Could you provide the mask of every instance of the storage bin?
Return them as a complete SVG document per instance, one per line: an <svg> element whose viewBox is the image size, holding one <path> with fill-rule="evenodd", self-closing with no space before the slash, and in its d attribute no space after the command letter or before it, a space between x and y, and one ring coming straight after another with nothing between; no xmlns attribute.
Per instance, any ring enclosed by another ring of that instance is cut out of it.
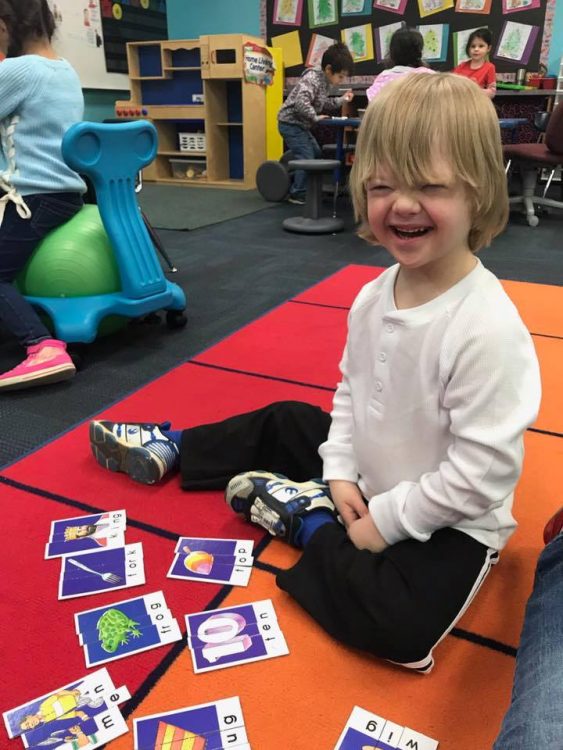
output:
<svg viewBox="0 0 563 750"><path fill-rule="evenodd" d="M187 133L178 133L179 143L179 151L206 151L206 137L204 133L185 132Z"/></svg>
<svg viewBox="0 0 563 750"><path fill-rule="evenodd" d="M170 158L169 160L172 168L173 177L176 179L189 180L196 180L206 177L206 162L203 160L181 159Z"/></svg>

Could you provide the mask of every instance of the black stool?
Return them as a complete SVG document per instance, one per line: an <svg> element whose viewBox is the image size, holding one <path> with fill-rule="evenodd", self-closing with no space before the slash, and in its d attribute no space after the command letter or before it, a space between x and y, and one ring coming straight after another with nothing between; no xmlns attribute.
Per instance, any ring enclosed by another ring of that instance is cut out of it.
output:
<svg viewBox="0 0 563 750"><path fill-rule="evenodd" d="M288 165L291 170L304 170L307 174L307 183L305 204L302 216L285 219L282 225L284 229L295 233L314 234L333 233L341 231L344 227L344 223L342 219L332 217L320 216L321 210L323 175L328 172L332 172L340 166L340 161L328 159L314 159L312 160L291 160Z"/></svg>

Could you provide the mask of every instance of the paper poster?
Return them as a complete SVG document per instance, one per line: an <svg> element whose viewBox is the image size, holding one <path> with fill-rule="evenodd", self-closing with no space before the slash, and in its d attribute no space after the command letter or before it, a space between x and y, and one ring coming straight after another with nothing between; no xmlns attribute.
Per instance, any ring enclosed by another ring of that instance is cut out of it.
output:
<svg viewBox="0 0 563 750"><path fill-rule="evenodd" d="M370 24L357 26L341 30L342 40L348 47L355 62L365 61L374 59L373 41L371 30L372 28Z"/></svg>
<svg viewBox="0 0 563 750"><path fill-rule="evenodd" d="M469 37L472 33L482 27L473 28L455 32L452 34L453 40L454 66L456 66L469 59L468 55L466 53L466 48Z"/></svg>
<svg viewBox="0 0 563 750"><path fill-rule="evenodd" d="M271 37L271 46L281 48L283 57L284 66L287 68L295 66L302 65L303 61L299 32L296 30L280 35Z"/></svg>
<svg viewBox="0 0 563 750"><path fill-rule="evenodd" d="M500 35L495 57L500 59L504 59L526 65L528 62L537 36L539 31L539 27L510 21L506 21Z"/></svg>
<svg viewBox="0 0 563 750"><path fill-rule="evenodd" d="M453 7L454 5L454 0L417 0L421 18L440 12Z"/></svg>
<svg viewBox="0 0 563 750"><path fill-rule="evenodd" d="M264 86L268 86L273 83L275 68L274 62L271 54L267 48L257 45L251 42L246 42L243 46L243 70L244 78L247 83L253 83Z"/></svg>
<svg viewBox="0 0 563 750"><path fill-rule="evenodd" d="M447 58L449 30L449 24L429 24L416 27L422 35L424 42L423 55L423 59L428 62L444 62Z"/></svg>
<svg viewBox="0 0 563 750"><path fill-rule="evenodd" d="M403 15L407 4L407 0L374 0L374 7L401 15Z"/></svg>
<svg viewBox="0 0 563 750"><path fill-rule="evenodd" d="M321 64L322 57L324 53L336 40L319 34L313 33L310 43L305 65L308 67L319 67Z"/></svg>
<svg viewBox="0 0 563 750"><path fill-rule="evenodd" d="M338 17L337 0L308 0L309 20L309 26L312 28L338 23Z"/></svg>
<svg viewBox="0 0 563 750"><path fill-rule="evenodd" d="M540 0L502 0L502 10L503 14L507 14L519 11L528 10L540 7Z"/></svg>
<svg viewBox="0 0 563 750"><path fill-rule="evenodd" d="M371 15L371 0L342 0L341 11L341 16L358 15Z"/></svg>
<svg viewBox="0 0 563 750"><path fill-rule="evenodd" d="M378 62L383 62L388 55L390 42L392 36L395 31L403 27L403 22L397 22L374 29L375 42L376 48L376 58Z"/></svg>
<svg viewBox="0 0 563 750"><path fill-rule="evenodd" d="M459 13L485 14L489 14L491 9L492 0L457 0L455 8L455 11Z"/></svg>
<svg viewBox="0 0 563 750"><path fill-rule="evenodd" d="M272 23L274 24L291 25L300 26L302 21L303 0L275 0L275 2Z"/></svg>

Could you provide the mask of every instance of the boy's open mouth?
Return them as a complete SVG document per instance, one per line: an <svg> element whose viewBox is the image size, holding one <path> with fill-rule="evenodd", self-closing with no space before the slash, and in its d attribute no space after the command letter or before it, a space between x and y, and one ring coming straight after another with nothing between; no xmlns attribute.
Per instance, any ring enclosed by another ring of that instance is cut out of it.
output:
<svg viewBox="0 0 563 750"><path fill-rule="evenodd" d="M421 237L425 235L433 229L427 226L425 227L408 227L410 228L403 227L391 226L392 231L401 239L413 239Z"/></svg>

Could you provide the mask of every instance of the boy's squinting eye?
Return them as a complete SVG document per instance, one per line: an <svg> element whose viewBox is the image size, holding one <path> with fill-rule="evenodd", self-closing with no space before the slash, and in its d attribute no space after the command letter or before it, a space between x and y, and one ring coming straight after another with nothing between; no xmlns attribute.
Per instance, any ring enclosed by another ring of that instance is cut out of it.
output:
<svg viewBox="0 0 563 750"><path fill-rule="evenodd" d="M430 192L439 190L446 189L447 186L443 184L437 184L430 183L423 185L421 189L425 192Z"/></svg>
<svg viewBox="0 0 563 750"><path fill-rule="evenodd" d="M391 187L387 185L383 184L372 184L368 185L368 192L373 193L380 193L382 192L391 190Z"/></svg>

